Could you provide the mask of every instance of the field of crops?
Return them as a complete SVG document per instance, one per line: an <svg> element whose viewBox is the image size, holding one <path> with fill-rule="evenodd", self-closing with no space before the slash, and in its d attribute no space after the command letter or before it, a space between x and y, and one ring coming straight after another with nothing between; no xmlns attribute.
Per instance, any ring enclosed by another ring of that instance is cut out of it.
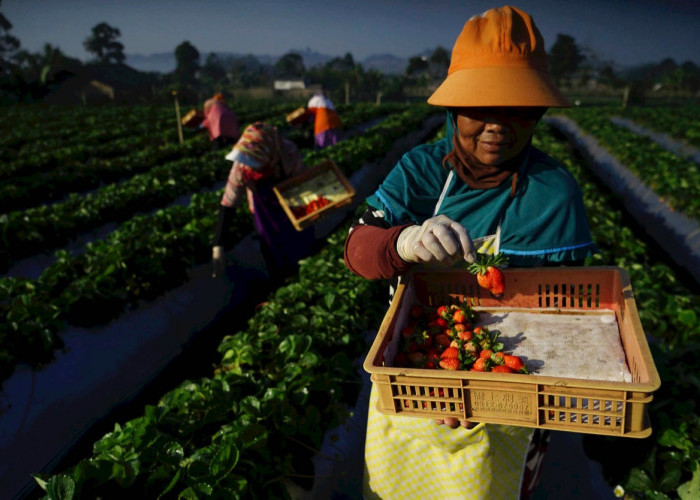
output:
<svg viewBox="0 0 700 500"><path fill-rule="evenodd" d="M0 280L0 305L5 320L0 326L0 383L10 377L19 363L40 369L51 362L62 347L61 332L69 326L91 328L113 321L189 280L191 270L209 260L217 205L229 166L220 152L212 152L205 136L188 130L184 144L179 144L172 109L147 107L72 109L28 107L11 109L2 125L0 177L0 262L5 274ZM206 498L214 494L251 498L285 497L290 479L306 487L313 475L309 462L327 430L346 419L358 392L357 362L367 350L364 332L377 328L385 311L385 284L358 279L344 268L341 249L348 227L343 223L332 233L318 253L301 262L299 273L270 294L263 307L250 311L247 326L222 337L208 362L215 367L208 376L174 382L175 387L144 408L140 417L112 423L114 429L96 442L91 455L36 478L52 498L122 498L127 497ZM698 363L700 295L698 283L687 275L625 210L621 203L556 129L542 123L533 142L565 164L581 183L593 234L600 250L586 265L618 265L629 271L643 325L663 382L650 406L653 437L639 440L585 436L586 453L602 463L611 490L619 483L631 498L697 498L700 493L700 421L696 415L700 390ZM565 112L673 207L695 220L700 219L698 165L612 123L609 117L623 114L615 108L581 108ZM357 104L338 108L347 131L371 123L365 131L323 151L313 151L305 135L295 131L288 136L302 147L308 165L330 157L348 177L364 165L383 157L398 140L417 128L435 109L416 104ZM697 106L679 109L651 108L626 111L623 116L697 146ZM300 103L257 102L236 109L242 125L261 118L284 127L284 115ZM21 276L18 265L33 255L47 263L32 276ZM239 238L253 231L250 215L241 207L235 221Z"/></svg>

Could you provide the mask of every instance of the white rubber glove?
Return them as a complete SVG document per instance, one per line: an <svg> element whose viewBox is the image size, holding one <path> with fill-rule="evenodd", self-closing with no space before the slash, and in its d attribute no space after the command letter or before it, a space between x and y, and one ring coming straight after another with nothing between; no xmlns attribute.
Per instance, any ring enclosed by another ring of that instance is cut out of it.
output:
<svg viewBox="0 0 700 500"><path fill-rule="evenodd" d="M216 278L224 274L226 265L225 259L224 250L223 246L214 246L212 249L212 277Z"/></svg>
<svg viewBox="0 0 700 500"><path fill-rule="evenodd" d="M453 263L460 258L464 258L469 263L473 262L475 258L473 243L466 228L444 215L439 215L426 220L421 226L416 225L407 227L399 235L397 242L397 249L400 257L406 262L427 263L438 262L449 265Z"/></svg>

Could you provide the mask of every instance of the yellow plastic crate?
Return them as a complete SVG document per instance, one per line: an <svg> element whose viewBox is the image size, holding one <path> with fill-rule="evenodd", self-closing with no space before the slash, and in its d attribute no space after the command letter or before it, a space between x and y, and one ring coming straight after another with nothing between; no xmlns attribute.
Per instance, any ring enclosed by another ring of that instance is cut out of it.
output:
<svg viewBox="0 0 700 500"><path fill-rule="evenodd" d="M426 418L454 417L471 421L636 438L648 437L651 432L647 409L660 380L640 322L629 278L625 270L618 267L558 267L550 268L504 269L506 289L503 299L496 300L477 284L474 275L462 269L415 269L398 288L364 363L379 393L378 410L383 413ZM511 312L561 314L571 318L571 328L576 328L576 318L613 311L632 382L626 382L531 374L516 374L393 367L392 345L396 345L400 329L405 322L411 305L417 303L429 306L457 304L466 299L475 310L504 314Z"/></svg>
<svg viewBox="0 0 700 500"><path fill-rule="evenodd" d="M307 112L306 108L302 106L287 114L286 117L286 121L291 124L294 125L304 120Z"/></svg>
<svg viewBox="0 0 700 500"><path fill-rule="evenodd" d="M203 113L195 109L192 109L181 119L182 125L190 127L195 127L199 125L202 121L204 117Z"/></svg>
<svg viewBox="0 0 700 500"><path fill-rule="evenodd" d="M276 196L282 207L295 228L299 231L318 221L322 217L328 215L337 209L351 203L356 191L332 160L325 160L308 169L300 175L283 181L273 187ZM323 196L331 202L312 213L297 217L293 211L293 207L303 205L315 200L318 196Z"/></svg>

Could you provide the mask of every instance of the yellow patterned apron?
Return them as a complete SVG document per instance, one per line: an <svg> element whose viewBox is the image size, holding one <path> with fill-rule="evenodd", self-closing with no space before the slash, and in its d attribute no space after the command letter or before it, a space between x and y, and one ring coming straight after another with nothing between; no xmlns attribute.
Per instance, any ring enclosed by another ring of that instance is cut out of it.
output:
<svg viewBox="0 0 700 500"><path fill-rule="evenodd" d="M376 409L378 395L374 383L371 390L365 446L364 497L368 499L491 499L518 499L529 444L533 429L513 426L479 424L470 430L460 427L452 429L444 425L437 425L433 419L384 415Z"/></svg>

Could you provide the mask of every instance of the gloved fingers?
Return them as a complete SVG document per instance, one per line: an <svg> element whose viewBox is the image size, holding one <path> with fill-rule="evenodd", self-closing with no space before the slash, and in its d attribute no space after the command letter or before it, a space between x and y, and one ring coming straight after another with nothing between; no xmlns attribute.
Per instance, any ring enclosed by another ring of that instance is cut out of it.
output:
<svg viewBox="0 0 700 500"><path fill-rule="evenodd" d="M476 256L473 242L467 229L457 222L451 222L450 227L457 238L459 242L460 250L462 256L467 262L471 263L475 261Z"/></svg>
<svg viewBox="0 0 700 500"><path fill-rule="evenodd" d="M452 261L456 255L461 255L461 250L458 240L449 226L440 224L434 226L429 230L424 233L416 246L416 254L426 262L430 262L434 260L444 263Z"/></svg>

